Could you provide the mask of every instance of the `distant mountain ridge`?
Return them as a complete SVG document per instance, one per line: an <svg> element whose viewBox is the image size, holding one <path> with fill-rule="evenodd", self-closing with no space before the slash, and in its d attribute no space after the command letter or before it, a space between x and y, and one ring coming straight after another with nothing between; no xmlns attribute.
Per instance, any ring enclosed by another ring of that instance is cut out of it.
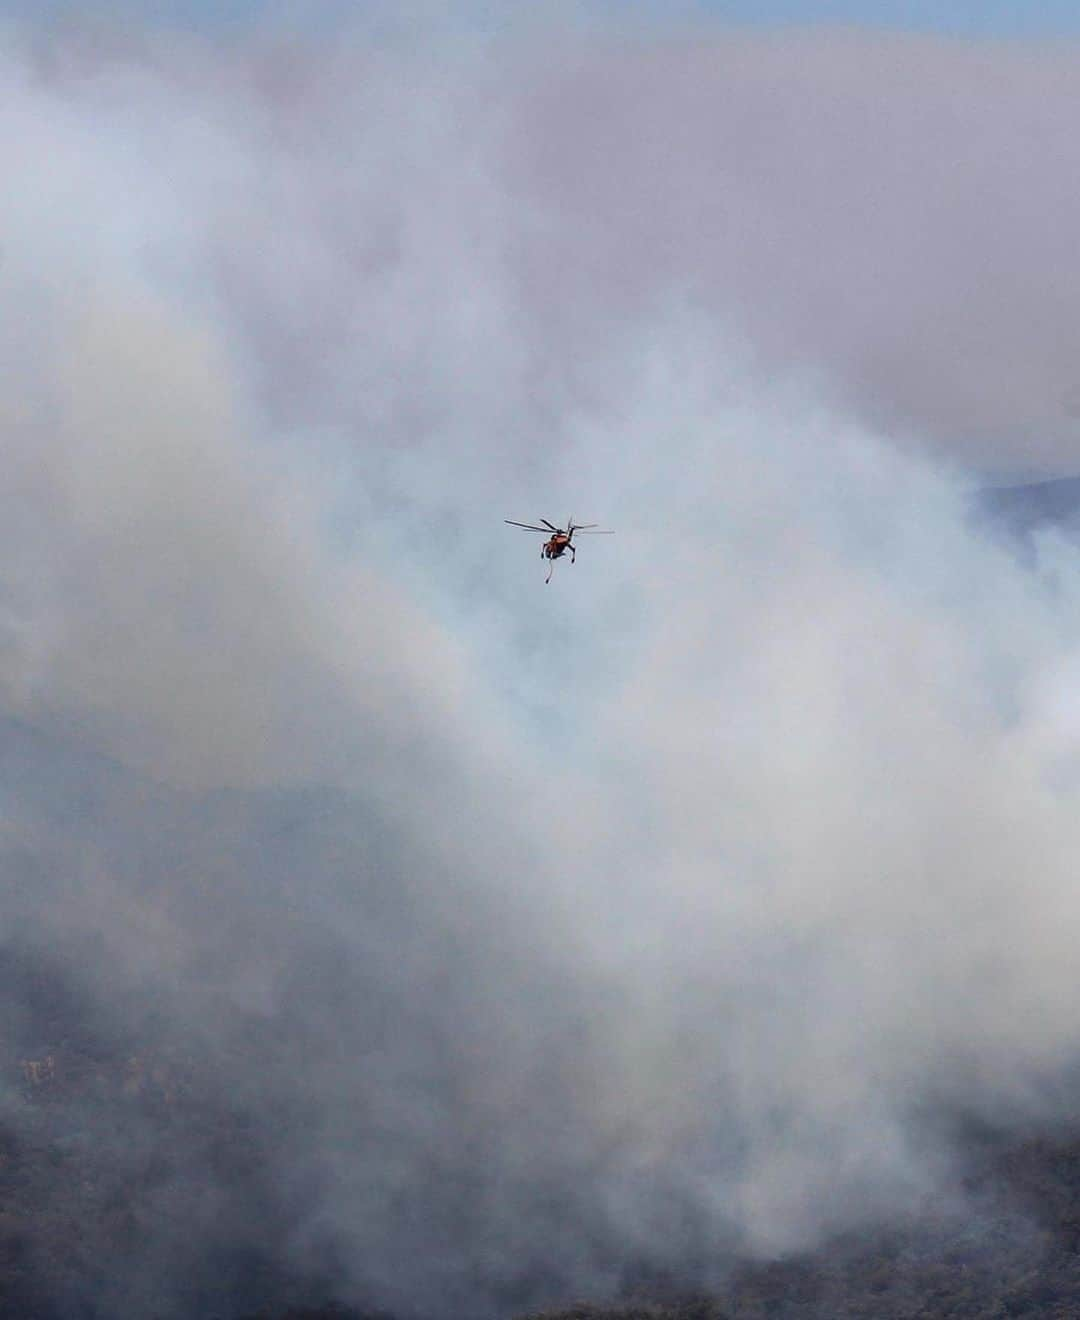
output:
<svg viewBox="0 0 1080 1320"><path fill-rule="evenodd" d="M1068 527L1075 524L1080 530L1080 475L1012 486L984 489L980 492L977 503L980 512L1014 532L1024 535L1046 526L1055 525Z"/></svg>

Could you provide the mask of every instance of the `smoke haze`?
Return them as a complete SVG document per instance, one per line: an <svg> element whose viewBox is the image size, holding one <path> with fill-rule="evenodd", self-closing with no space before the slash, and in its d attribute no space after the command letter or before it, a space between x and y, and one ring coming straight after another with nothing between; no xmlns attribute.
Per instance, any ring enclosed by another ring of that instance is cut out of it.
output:
<svg viewBox="0 0 1080 1320"><path fill-rule="evenodd" d="M510 1306L615 1289L634 1262L709 1274L737 1252L781 1253L942 1198L962 1212L957 1167L938 1115L955 1109L1002 1122L1057 1119L1077 1056L1075 860L1080 842L1080 570L1070 542L1045 533L1029 563L969 516L971 486L992 476L1070 471L1080 423L1076 51L889 37L609 32L568 22L523 39L279 41L253 32L223 46L151 32L3 30L0 232L0 689L3 774L3 1000L14 1055L42 1048L41 967L84 1034L149 1045L250 1143L251 1160L226 1184L192 1132L168 1130L184 1157L157 1178L142 1249L99 1285L104 1314L192 1314L225 1245L268 1250L348 1300L437 1317L505 1314ZM501 524L570 515L616 528L543 586L538 540ZM87 1100L85 1131L124 1184L162 1133L149 1116L127 1131ZM3 1123L18 1134L40 1121L13 1077L0 1088Z"/></svg>

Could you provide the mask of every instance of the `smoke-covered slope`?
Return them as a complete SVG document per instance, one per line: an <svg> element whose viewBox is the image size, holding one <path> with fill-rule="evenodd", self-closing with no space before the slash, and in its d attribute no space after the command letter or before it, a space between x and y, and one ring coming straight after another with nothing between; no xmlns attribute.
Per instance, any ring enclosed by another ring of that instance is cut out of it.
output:
<svg viewBox="0 0 1080 1320"><path fill-rule="evenodd" d="M633 1306L547 1311L551 1317L676 1320L737 1316L1069 1315L1080 1299L1080 1136L1057 1122L988 1128L944 1105L921 1122L952 1150L953 1177L869 1231L850 1230L820 1247L763 1264L720 1235L692 1201L669 1200L663 1230L628 1249L589 1197L587 1166L564 1170L544 1206L545 1168L534 1168L489 1221L468 1133L442 1132L439 1145L382 1102L387 1086L431 1116L461 1104L460 1038L477 1024L467 976L399 869L402 845L354 799L330 790L233 793L222 801L153 784L110 761L9 720L0 732L4 781L20 788L24 837L9 839L4 854L6 935L0 959L0 998L6 1023L0 1139L0 1304L9 1314L55 1320L70 1316L259 1317L373 1315L386 1288L385 1252L400 1233L425 1272L424 1251L469 1260L475 1231L504 1234L497 1275L477 1278L486 1314L522 1314L514 1298L555 1298L581 1290L583 1245L593 1254L591 1292L637 1296ZM341 1261L339 1227L320 1237L311 1225L334 1181L333 1160L347 1158L377 1198L356 1203L375 1237L358 1248L373 1277ZM298 874L307 893L327 893L344 881L375 937L362 960L291 891ZM89 853L113 886L113 903L98 931L70 923L73 888ZM153 947L137 947L166 916L201 937L197 969L163 968ZM390 969L419 941L418 962L438 981L441 1011L415 1019L415 982L397 982ZM422 1148L424 1167L400 1187L408 1229L386 1225L395 1147L413 1168ZM558 1104L559 1073L534 1059L525 1104ZM108 952L122 911L133 921L134 960L120 966ZM420 1315L470 1314L469 1303L431 1297ZM276 950L274 991L246 979ZM344 1084L337 1133L326 1131L328 1098ZM561 1217L574 1241L535 1240ZM1057 1108L1066 1113L1080 1088L1064 1077ZM238 897L245 879L258 883L258 899ZM213 869L226 855L238 869L228 878ZM471 1138L490 1156L490 1130ZM335 1312L345 1277L351 1304Z"/></svg>
<svg viewBox="0 0 1080 1320"><path fill-rule="evenodd" d="M967 1213L958 1217L931 1205L917 1219L884 1232L852 1232L811 1253L772 1262L734 1262L726 1280L710 1289L694 1288L689 1280L665 1279L631 1289L637 1296L620 1304L583 1303L532 1313L529 1320L740 1320L908 1320L912 1317L940 1320L1013 1316L1068 1318L1080 1311L1080 1133L1074 1128L1030 1139L970 1129L959 1138L970 1162Z"/></svg>
<svg viewBox="0 0 1080 1320"><path fill-rule="evenodd" d="M2 1293L8 1305L36 1315L230 1316L290 1299L402 1295L426 1314L460 1313L478 1297L514 1296L538 1267L560 1272L549 1237L533 1252L479 1178L478 1160L503 1161L504 1195L542 1198L544 1179L566 1176L556 1168L518 1169L496 1143L507 1136L501 1098L485 1096L473 1072L492 1051L524 1090L525 1103L566 1103L561 1040L580 1016L566 986L544 985L552 1042L515 1037L514 997L534 993L535 960L521 973L518 933L504 929L481 970L460 958L460 915L432 910L432 857L423 857L351 795L328 789L202 793L169 788L9 720L0 731L10 817L19 820L3 855L5 930L0 956L0 1004L7 1027L0 1070ZM488 1269L479 1268L468 1245L477 1233L505 1242ZM355 1262L342 1262L337 1226L348 1221L358 1236ZM529 1227L558 1235L553 1205ZM421 1274L440 1281L442 1296L416 1285ZM351 912L347 929L334 919L346 894ZM485 918L474 902L467 919L474 932Z"/></svg>

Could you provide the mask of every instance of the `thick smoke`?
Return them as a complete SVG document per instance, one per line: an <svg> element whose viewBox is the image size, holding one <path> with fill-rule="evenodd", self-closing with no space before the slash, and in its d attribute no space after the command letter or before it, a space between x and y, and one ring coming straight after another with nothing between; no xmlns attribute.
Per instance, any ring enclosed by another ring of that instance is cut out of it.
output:
<svg viewBox="0 0 1080 1320"><path fill-rule="evenodd" d="M1080 572L1068 543L1049 536L1024 564L968 516L973 472L1061 469L1075 441L1077 89L1070 56L908 39L609 36L566 29L529 44L234 41L227 49L150 34L5 32L0 120L3 467L0 491L0 691L4 758L3 991L13 1054L64 1046L44 1030L157 1053L164 1078L241 1137L224 1167L195 1121L142 1114L133 1131L86 1098L82 1132L127 1184L149 1147L163 1148L138 1246L98 1287L106 1313L181 1315L221 1289L226 1250L265 1251L348 1299L431 1315L492 1314L562 1294L614 1290L630 1265L719 1271L733 1251L780 1252L959 1193L938 1114L1053 1118L1080 1040L1075 987ZM616 526L543 585L538 543L500 521L571 515ZM6 1127L32 1137L40 1114L9 1077L2 1093ZM57 1279L59 1306L86 1284Z"/></svg>

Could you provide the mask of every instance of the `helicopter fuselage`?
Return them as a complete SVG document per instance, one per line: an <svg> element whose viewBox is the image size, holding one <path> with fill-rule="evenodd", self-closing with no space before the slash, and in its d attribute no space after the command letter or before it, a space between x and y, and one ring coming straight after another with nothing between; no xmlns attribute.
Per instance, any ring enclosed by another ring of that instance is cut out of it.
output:
<svg viewBox="0 0 1080 1320"><path fill-rule="evenodd" d="M550 538L542 547L542 557L552 560L559 558L568 548L573 551L570 536L563 533L558 533Z"/></svg>

